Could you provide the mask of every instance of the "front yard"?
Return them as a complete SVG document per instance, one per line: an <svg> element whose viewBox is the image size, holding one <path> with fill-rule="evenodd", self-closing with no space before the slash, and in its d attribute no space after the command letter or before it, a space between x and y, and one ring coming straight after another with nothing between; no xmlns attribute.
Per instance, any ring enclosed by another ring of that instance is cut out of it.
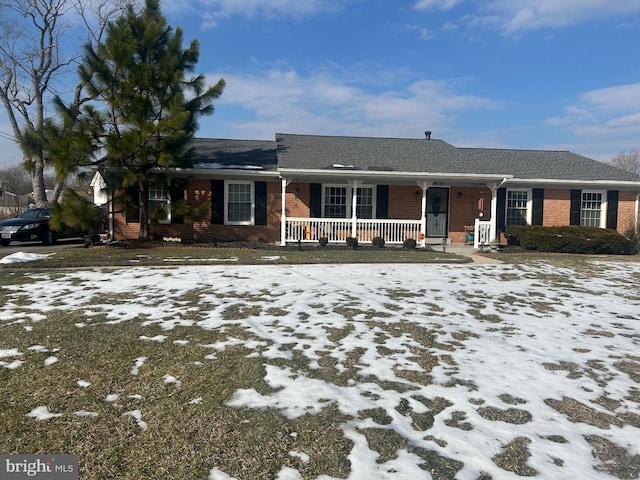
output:
<svg viewBox="0 0 640 480"><path fill-rule="evenodd" d="M68 270L0 269L0 324L0 451L4 453L65 453L79 455L81 479L337 479L505 479L529 476L539 479L576 478L639 478L640 464L640 263L592 259L563 265L532 260L516 264L235 265L228 263L156 267L100 268Z"/></svg>

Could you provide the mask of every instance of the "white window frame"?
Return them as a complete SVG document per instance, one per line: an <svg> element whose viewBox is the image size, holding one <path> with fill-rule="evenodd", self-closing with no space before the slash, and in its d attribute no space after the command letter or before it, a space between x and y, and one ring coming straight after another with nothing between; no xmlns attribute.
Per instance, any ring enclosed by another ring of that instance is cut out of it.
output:
<svg viewBox="0 0 640 480"><path fill-rule="evenodd" d="M172 219L171 212L171 199L169 187L165 184L150 184L147 199L149 212L152 212L164 205L167 212L167 217L163 219L158 219L158 224L170 224Z"/></svg>
<svg viewBox="0 0 640 480"><path fill-rule="evenodd" d="M508 214L509 208L509 192L523 192L527 194L526 212L525 217L526 225L531 225L532 219L533 202L532 195L532 189L520 188L511 188L507 190L505 198L505 225L515 225L508 222L509 218Z"/></svg>
<svg viewBox="0 0 640 480"><path fill-rule="evenodd" d="M322 184L322 196L321 200L322 204L322 218L343 218L350 219L352 215L352 209L353 187L343 184L332 184ZM325 209L326 205L326 188L344 188L346 192L346 198L345 217L326 217ZM357 189L370 189L372 193L371 197L372 199L372 214L371 219L376 219L376 209L377 199L376 195L377 191L375 185L359 185Z"/></svg>
<svg viewBox="0 0 640 480"><path fill-rule="evenodd" d="M585 195L594 194L598 194L601 196L599 218L599 225L585 225L588 226L594 226L600 228L604 228L606 225L607 201L607 196L606 191L600 190L582 190L580 200L580 225L584 226L583 219L583 205L585 201Z"/></svg>
<svg viewBox="0 0 640 480"><path fill-rule="evenodd" d="M225 180L224 187L224 223L228 225L255 225L255 189L254 182L250 181L241 181ZM230 185L248 185L250 189L250 219L241 221L230 221L229 218L229 197L229 189Z"/></svg>

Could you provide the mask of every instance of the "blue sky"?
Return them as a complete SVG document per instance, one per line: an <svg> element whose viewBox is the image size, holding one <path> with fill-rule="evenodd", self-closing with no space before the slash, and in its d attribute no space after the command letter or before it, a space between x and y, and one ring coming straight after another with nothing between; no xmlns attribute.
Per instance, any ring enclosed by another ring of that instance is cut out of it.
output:
<svg viewBox="0 0 640 480"><path fill-rule="evenodd" d="M186 40L199 39L202 51L198 69L214 82L223 77L228 83L213 116L202 120L198 136L252 139L273 139L275 132L336 135L423 138L425 130L432 130L433 136L458 146L570 150L605 162L618 152L640 147L640 63L636 57L640 46L640 0L182 0L161 0L163 11L172 26L184 28ZM0 115L0 132L9 132L4 116Z"/></svg>

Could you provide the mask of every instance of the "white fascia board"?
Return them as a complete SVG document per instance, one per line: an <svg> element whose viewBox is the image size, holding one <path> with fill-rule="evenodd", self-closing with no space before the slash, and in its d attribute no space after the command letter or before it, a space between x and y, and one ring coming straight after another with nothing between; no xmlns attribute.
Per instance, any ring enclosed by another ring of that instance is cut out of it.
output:
<svg viewBox="0 0 640 480"><path fill-rule="evenodd" d="M173 172L187 176L202 178L226 178L231 177L235 178L242 177L258 177L267 179L272 178L277 180L280 176L278 172L274 170L270 170L266 171L262 170L246 169L204 169L176 168Z"/></svg>
<svg viewBox="0 0 640 480"><path fill-rule="evenodd" d="M456 181L454 180L475 181L501 181L510 179L514 176L505 174L466 174L446 172L404 172L376 170L368 171L344 169L335 170L321 169L294 169L280 168L278 171L282 177L307 177L362 178L382 178L400 180L404 179L409 180L422 180L427 179Z"/></svg>
<svg viewBox="0 0 640 480"><path fill-rule="evenodd" d="M513 185L535 185L556 187L581 186L594 188L599 187L605 188L610 187L614 187L618 189L623 188L627 188L631 190L640 190L640 182L608 180L571 180L549 179L533 179L509 178L506 183Z"/></svg>

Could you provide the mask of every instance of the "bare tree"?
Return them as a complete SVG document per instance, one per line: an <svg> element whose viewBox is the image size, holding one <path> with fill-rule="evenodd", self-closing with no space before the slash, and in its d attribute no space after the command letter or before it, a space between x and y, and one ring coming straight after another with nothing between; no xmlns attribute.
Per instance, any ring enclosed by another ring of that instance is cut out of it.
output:
<svg viewBox="0 0 640 480"><path fill-rule="evenodd" d="M621 152L616 155L611 159L610 163L615 166L621 169L634 174L640 175L640 152L637 148L633 148L627 152Z"/></svg>
<svg viewBox="0 0 640 480"><path fill-rule="evenodd" d="M56 89L64 83L61 79L80 56L83 41L98 42L108 21L112 16L121 12L127 0L0 0L0 101L4 107L15 138L21 148L24 164L31 176L34 201L39 207L47 204L44 176L48 164L46 142L42 132L46 119L46 107L53 95L65 95ZM74 20L80 18L86 30L84 40L79 42L69 35L72 15ZM53 192L53 200L56 200L62 188L64 180L59 178ZM80 98L81 84L76 88L73 103L78 105L84 100Z"/></svg>

